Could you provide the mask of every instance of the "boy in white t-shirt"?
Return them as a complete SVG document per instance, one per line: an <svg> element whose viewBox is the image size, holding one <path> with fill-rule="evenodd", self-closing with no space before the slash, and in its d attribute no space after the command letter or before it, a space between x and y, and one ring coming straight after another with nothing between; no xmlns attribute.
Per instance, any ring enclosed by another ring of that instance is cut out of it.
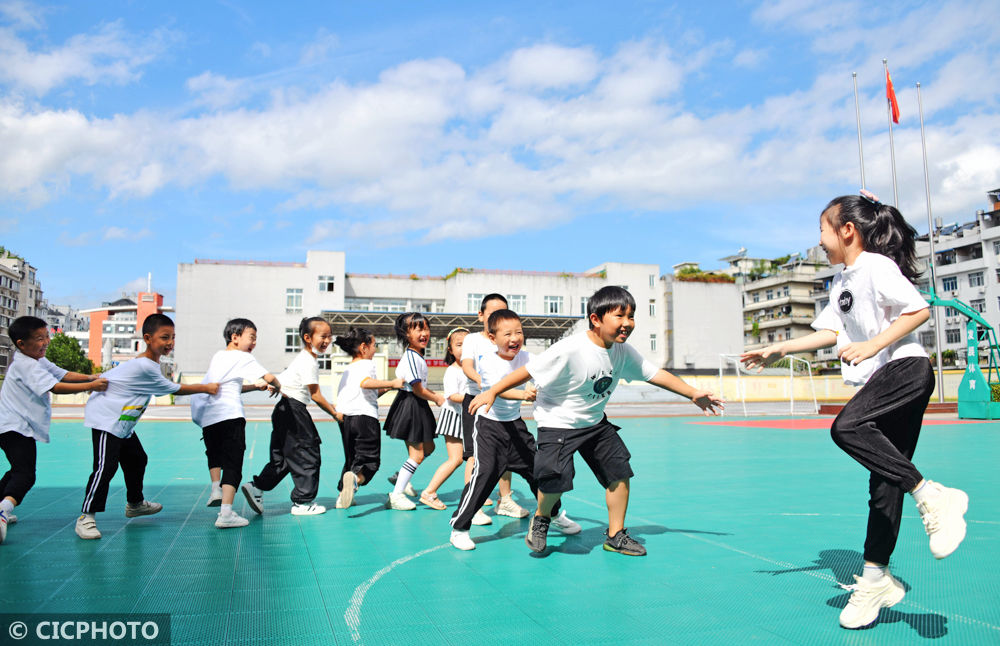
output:
<svg viewBox="0 0 1000 646"><path fill-rule="evenodd" d="M92 394L85 407L84 424L92 429L93 451L93 470L88 480L81 514L76 523L76 534L83 539L100 539L101 534L96 525L95 514L104 511L111 480L121 465L127 491L125 515L130 518L158 513L163 505L144 499L142 490L145 470L148 459L134 429L148 405L151 396L174 394L185 395L200 393L216 394L219 383L183 385L168 380L161 372L159 360L173 350L175 335L173 320L162 314L151 314L142 324L143 339L146 344L146 350L134 359L125 362L102 375L108 382L107 391Z"/></svg>
<svg viewBox="0 0 1000 646"><path fill-rule="evenodd" d="M0 445L11 467L0 480L0 543L4 542L9 524L15 523L16 517L12 513L14 507L22 503L36 479L36 442L48 443L51 414L50 392L58 394L106 390L108 381L97 375L87 375L68 371L58 367L44 357L50 341L47 322L34 316L24 316L16 319L9 325L8 334L16 348L0 389Z"/></svg>
<svg viewBox="0 0 1000 646"><path fill-rule="evenodd" d="M221 529L247 526L249 521L232 510L235 493L241 482L246 428L241 393L251 390L269 390L275 397L279 394L280 384L275 376L267 371L251 354L256 345L257 329L250 319L236 318L227 322L223 332L228 346L214 355L202 383L219 382L220 388L216 395L197 394L190 398L192 420L202 428L211 480L211 491L207 507L221 507L214 526Z"/></svg>
<svg viewBox="0 0 1000 646"><path fill-rule="evenodd" d="M539 495L534 474L535 442L520 415L521 401L535 401L536 389L530 384L523 390L506 390L489 410L480 410L476 415L473 433L475 464L471 478L464 488L459 505L451 520L453 530L449 541L460 550L475 550L475 544L469 536L469 530L476 513L497 484L504 472L516 472L527 481L534 495ZM523 350L524 336L519 316L510 309L498 309L488 318L487 327L496 352L481 357L478 366L482 386L487 387L502 380L505 376L529 363L531 355ZM560 512L554 520L557 528L567 535L581 532L579 525Z"/></svg>
<svg viewBox="0 0 1000 646"><path fill-rule="evenodd" d="M618 434L619 428L607 421L604 409L619 380L640 379L688 398L708 414L715 414L722 401L708 392L697 390L679 378L647 361L625 341L634 329L635 300L627 290L609 285L597 291L588 302L589 330L558 342L475 398L469 409L474 411L492 406L498 394L533 379L539 389L533 414L538 425L538 449L534 471L540 493L538 506L526 539L529 548L536 552L544 551L553 508L564 492L571 490L574 475L573 456L578 451L606 490L609 524L604 549L629 555L645 555L646 549L627 534L624 524L629 495L629 480L633 474L629 462L630 454Z"/></svg>

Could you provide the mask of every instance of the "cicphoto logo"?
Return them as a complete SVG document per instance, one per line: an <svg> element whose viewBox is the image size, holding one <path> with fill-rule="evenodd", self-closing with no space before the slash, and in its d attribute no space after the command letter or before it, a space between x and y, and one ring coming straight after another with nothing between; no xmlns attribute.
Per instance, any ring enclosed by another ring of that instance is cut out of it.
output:
<svg viewBox="0 0 1000 646"><path fill-rule="evenodd" d="M2 614L0 618L0 642L14 644L50 644L54 642L69 642L73 644L170 644L170 617L166 614L26 614L22 615Z"/></svg>

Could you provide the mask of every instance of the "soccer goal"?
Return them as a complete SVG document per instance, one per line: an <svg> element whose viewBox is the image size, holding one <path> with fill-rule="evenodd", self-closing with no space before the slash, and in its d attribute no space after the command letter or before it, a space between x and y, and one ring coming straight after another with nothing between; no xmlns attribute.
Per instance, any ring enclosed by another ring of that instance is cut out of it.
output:
<svg viewBox="0 0 1000 646"><path fill-rule="evenodd" d="M760 373L746 370L738 354L720 354L718 390L728 402L740 402L744 416L748 415L747 399L761 403L762 413L785 413L784 407L773 403L788 401L788 414L817 414L819 410L812 374L811 361L790 355L766 368Z"/></svg>

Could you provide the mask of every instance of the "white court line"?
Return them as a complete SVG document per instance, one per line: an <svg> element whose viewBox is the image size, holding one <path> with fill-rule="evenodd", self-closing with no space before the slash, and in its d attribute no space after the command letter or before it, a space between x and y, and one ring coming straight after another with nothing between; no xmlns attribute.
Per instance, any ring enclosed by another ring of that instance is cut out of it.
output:
<svg viewBox="0 0 1000 646"><path fill-rule="evenodd" d="M673 530L673 532L698 541L705 543L758 560L790 569L798 569L802 567L797 564L779 561L767 557L742 550L727 544L683 531ZM1000 632L1000 627L981 620L956 614L951 614L931 609L904 599L899 605L904 605L912 607L923 612L933 613L956 619L961 622L982 626ZM803 574L839 585L839 583L833 576L813 571L800 571ZM571 496L563 495L563 499L568 498L576 502L604 510L607 506L597 504L590 501ZM657 524L656 522L633 515L632 518L651 525Z"/></svg>
<svg viewBox="0 0 1000 646"><path fill-rule="evenodd" d="M416 558L449 546L451 543L445 543L398 559L380 570L354 590L348 607L344 615L345 622L350 629L352 638L355 643L360 643L361 637L359 630L361 610L365 596L369 589L383 577L396 567Z"/></svg>

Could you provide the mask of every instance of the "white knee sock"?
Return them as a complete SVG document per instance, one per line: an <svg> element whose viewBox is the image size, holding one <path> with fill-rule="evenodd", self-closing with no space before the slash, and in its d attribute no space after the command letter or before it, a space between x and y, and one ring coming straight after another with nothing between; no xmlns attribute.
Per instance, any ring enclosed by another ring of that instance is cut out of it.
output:
<svg viewBox="0 0 1000 646"><path fill-rule="evenodd" d="M400 494L404 491L411 478L418 466L418 465L413 459L407 459L400 469L393 493Z"/></svg>

